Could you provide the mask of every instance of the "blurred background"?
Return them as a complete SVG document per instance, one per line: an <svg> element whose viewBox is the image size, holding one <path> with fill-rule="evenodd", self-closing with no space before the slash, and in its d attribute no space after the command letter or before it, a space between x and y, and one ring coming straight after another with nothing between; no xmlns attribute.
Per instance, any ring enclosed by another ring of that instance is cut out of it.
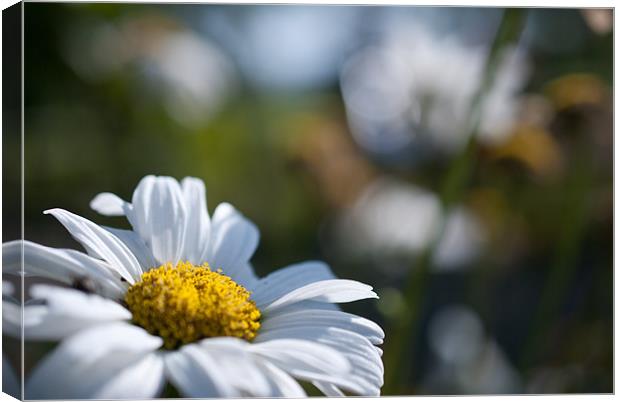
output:
<svg viewBox="0 0 620 402"><path fill-rule="evenodd" d="M266 6L25 3L25 238L51 246L77 247L61 225L41 211L59 206L105 225L129 227L123 219L99 217L87 207L94 194L108 190L129 199L136 184L146 174L199 177L206 181L209 209L228 200L259 226L262 238L253 262L260 275L308 258L326 260L338 276L373 284L381 300L344 305L344 309L377 321L386 330L384 395L612 392L613 231L613 111L613 15L611 10L387 7L369 6ZM26 346L25 372L51 345L36 344ZM19 203L5 202L5 208L14 208L14 220L4 219L5 228L19 228ZM3 147L16 147L15 162L20 144L5 136ZM18 186L18 175L4 180Z"/></svg>

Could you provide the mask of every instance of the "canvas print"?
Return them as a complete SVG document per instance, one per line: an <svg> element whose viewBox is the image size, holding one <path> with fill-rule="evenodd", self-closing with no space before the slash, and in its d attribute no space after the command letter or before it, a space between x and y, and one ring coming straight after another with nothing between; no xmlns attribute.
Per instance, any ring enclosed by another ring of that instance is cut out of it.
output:
<svg viewBox="0 0 620 402"><path fill-rule="evenodd" d="M26 2L3 11L3 86L2 392L26 400L202 398L613 393L613 9L306 5Z"/></svg>

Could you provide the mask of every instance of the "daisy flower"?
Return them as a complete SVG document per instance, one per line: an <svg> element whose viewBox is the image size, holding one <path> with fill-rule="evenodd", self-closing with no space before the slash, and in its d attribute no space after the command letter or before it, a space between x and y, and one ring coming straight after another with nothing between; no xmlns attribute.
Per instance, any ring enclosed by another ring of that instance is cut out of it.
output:
<svg viewBox="0 0 620 402"><path fill-rule="evenodd" d="M169 177L143 177L129 203L108 192L97 195L90 206L102 215L127 217L132 231L101 226L61 208L44 211L56 218L87 251L51 248L27 241L14 241L3 244L4 273L22 274L21 252L23 247L23 274L56 280L73 288L39 284L32 285L24 309L23 332L24 339L61 341L32 371L25 385L25 396L30 399L87 399L150 398L158 396L168 381L185 397L302 397L307 395L297 380L310 383L330 397L348 394L378 395L384 380L380 348L384 335L380 327L367 319L340 311L336 304L377 297L370 286L351 280L336 279L326 264L315 261L294 264L257 279L249 262L260 237L256 227L228 203L219 204L211 218L207 211L205 189L202 180L188 177L179 182ZM3 303L4 332L21 337L19 305Z"/></svg>
<svg viewBox="0 0 620 402"><path fill-rule="evenodd" d="M441 36L432 29L419 25L404 28L397 26L386 32L378 43L363 48L344 63L341 73L340 82L348 120L354 140L364 149L378 156L388 156L423 160L433 153L451 155L460 150L467 143L468 125L472 102L483 82L489 50L487 45L467 45L454 36ZM497 69L497 75L481 105L480 126L476 135L481 143L491 146L501 144L511 136L519 111L521 92L529 73L527 61L523 49L510 47L503 49Z"/></svg>
<svg viewBox="0 0 620 402"><path fill-rule="evenodd" d="M380 263L384 274L398 274L412 265L419 254L431 244L439 234L442 219L445 219L445 227L438 241L437 248L432 259L434 272L456 271L470 267L483 249L487 235L484 224L471 209L464 205L457 205L443 212L440 197L432 191L389 176L384 176L376 179L364 188L362 192L349 208L346 208L336 217L328 243L334 244L344 259Z"/></svg>

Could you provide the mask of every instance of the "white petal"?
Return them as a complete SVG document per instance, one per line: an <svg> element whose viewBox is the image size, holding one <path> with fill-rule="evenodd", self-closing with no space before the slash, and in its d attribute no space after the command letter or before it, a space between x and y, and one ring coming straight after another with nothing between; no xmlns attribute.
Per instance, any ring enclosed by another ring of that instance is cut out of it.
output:
<svg viewBox="0 0 620 402"><path fill-rule="evenodd" d="M111 378L93 394L92 399L150 399L158 396L163 388L165 382L163 358L157 353L149 353L135 363L113 374Z"/></svg>
<svg viewBox="0 0 620 402"><path fill-rule="evenodd" d="M342 303L355 301L370 298L379 298L370 286L353 280L335 279L331 279L312 283L301 287L290 292L269 304L267 306L257 303L261 311L269 312L281 307L304 300L312 300L331 303Z"/></svg>
<svg viewBox="0 0 620 402"><path fill-rule="evenodd" d="M201 350L212 357L217 363L217 369L226 376L232 386L245 393L254 396L267 396L271 395L271 388L267 379L259 367L253 355L249 350L250 344L240 339L236 338L221 337L205 339L199 343Z"/></svg>
<svg viewBox="0 0 620 402"><path fill-rule="evenodd" d="M181 183L183 196L187 213L186 217L185 238L181 255L181 259L185 261L187 260L194 264L198 264L202 263L201 258L206 252L210 236L210 219L207 211L206 192L204 184L202 180L191 177L185 177Z"/></svg>
<svg viewBox="0 0 620 402"><path fill-rule="evenodd" d="M320 381L313 381L312 384L316 387L324 394L329 397L342 397L346 395L339 389L339 388L332 384Z"/></svg>
<svg viewBox="0 0 620 402"><path fill-rule="evenodd" d="M348 376L363 388L362 392L357 392L363 395L377 395L383 383L383 364L377 348L373 346L368 339L356 333L338 328L325 328L309 326L305 327L285 328L269 331L264 333L260 332L254 341L256 344L270 340L283 339L303 339L313 341L336 349L348 359L352 366L352 371ZM323 381L314 377L313 381Z"/></svg>
<svg viewBox="0 0 620 402"><path fill-rule="evenodd" d="M165 367L166 375L183 396L190 398L230 397L239 396L239 392L227 382L223 375L217 369L217 363L210 356L199 353L193 353L198 346L192 345L188 345L175 352L170 353L165 355Z"/></svg>
<svg viewBox="0 0 620 402"><path fill-rule="evenodd" d="M90 203L90 207L94 210L100 214L108 216L122 216L125 214L124 209L124 205L128 203L116 195L108 192L104 192L97 195Z"/></svg>
<svg viewBox="0 0 620 402"><path fill-rule="evenodd" d="M95 325L99 325L115 321L131 320L131 313L119 304L94 294L88 294L75 290L46 285L33 285L30 292L37 299L46 301L45 305L24 306L24 339L41 340L55 340L62 339L79 331Z"/></svg>
<svg viewBox="0 0 620 402"><path fill-rule="evenodd" d="M125 244L115 236L98 225L84 218L69 212L62 209L52 209L43 212L46 214L50 214L57 218L76 240L82 244L90 255L108 262L111 266L117 270L119 274L131 284L142 274L141 268L136 258Z"/></svg>
<svg viewBox="0 0 620 402"><path fill-rule="evenodd" d="M384 383L383 376L384 375L383 366L380 366L372 364L368 364L368 359L360 355L343 352L347 357L351 363L353 368L351 374L353 380L361 386L364 390L361 394L369 396L380 396L380 390Z"/></svg>
<svg viewBox="0 0 620 402"><path fill-rule="evenodd" d="M120 275L107 264L75 250L50 248L28 241L17 241L3 243L3 273L20 274L22 270L22 245L23 247L23 268L26 275L40 276L65 283L70 285L74 280L87 278L92 279L96 286L96 291L104 296L118 298L124 293L125 287L120 280Z"/></svg>
<svg viewBox="0 0 620 402"><path fill-rule="evenodd" d="M317 343L305 340L281 338L262 342L258 342L251 345L251 350L275 363L280 367L284 367L296 369L311 370L324 373L345 374L350 370L350 364L337 350Z"/></svg>
<svg viewBox="0 0 620 402"><path fill-rule="evenodd" d="M20 304L6 300L3 300L2 305L2 333L21 340L22 334L22 309Z"/></svg>
<svg viewBox="0 0 620 402"><path fill-rule="evenodd" d="M32 373L26 384L25 397L29 399L90 399L96 397L105 386L124 370L139 361L162 344L161 338L149 335L141 328L127 324L115 323L82 331L66 339L39 363ZM140 391L134 391L135 395Z"/></svg>
<svg viewBox="0 0 620 402"><path fill-rule="evenodd" d="M237 397L244 396L267 397L302 397L306 396L302 387L287 373L265 359L258 353L254 353L251 344L235 338L211 338L196 344L185 346L179 351L167 356L166 365L169 375L173 382L181 391L184 395L194 397Z"/></svg>
<svg viewBox="0 0 620 402"><path fill-rule="evenodd" d="M265 373L267 378L272 385L274 391L268 396L291 398L302 398L308 396L303 389L296 380L295 380L287 373L271 363L265 360L259 363Z"/></svg>
<svg viewBox="0 0 620 402"><path fill-rule="evenodd" d="M303 300L298 302L281 307L276 310L269 313L263 315L265 319L276 316L276 315L285 314L307 310L320 310L337 311L341 311L340 306L336 304L332 303L327 303L318 301L310 300Z"/></svg>
<svg viewBox="0 0 620 402"><path fill-rule="evenodd" d="M64 354L65 358L79 364L86 364L102 357L107 353L113 350L118 351L123 351L127 353L147 352L156 349L161 346L163 342L161 338L150 334L140 327L125 323L117 322L82 331L64 341L52 354Z"/></svg>
<svg viewBox="0 0 620 402"><path fill-rule="evenodd" d="M223 203L218 205L213 215L212 224L211 236L207 253L203 256L202 260L207 261L213 269L221 268L228 276L234 276L250 259L258 245L259 233L257 227L229 204Z"/></svg>
<svg viewBox="0 0 620 402"><path fill-rule="evenodd" d="M259 280L252 266L249 262L246 262L235 274L231 276L234 281L243 286L247 289L251 289L255 287Z"/></svg>
<svg viewBox="0 0 620 402"><path fill-rule="evenodd" d="M168 263L176 264L180 259L184 241L186 217L185 203L179 183L171 177L164 177L146 176L141 180L133 194L132 201L132 206L130 210L126 208L126 215L134 229L151 249L156 260L161 264Z"/></svg>
<svg viewBox="0 0 620 402"><path fill-rule="evenodd" d="M137 233L131 230L126 230L104 226L103 228L109 231L123 242L130 250L137 260L142 269L143 273L152 268L159 266L151 251Z"/></svg>
<svg viewBox="0 0 620 402"><path fill-rule="evenodd" d="M161 377L157 377L160 373L154 372L154 378L142 378L139 383L135 377L135 366L140 365L143 359L154 352L140 353L128 353L114 350L101 357L97 361L86 364L80 364L76 366L70 366L62 363L63 357L55 357L53 362L45 361L36 367L30 379L26 381L25 395L27 399L96 399L103 395L109 394L118 395L122 392L127 393L121 397L127 399L138 399L146 390L140 389L141 383L145 382L148 388L153 389L152 381L161 381ZM119 383L121 386L126 385L124 379L119 377L127 373L134 382L134 388L113 389L109 384Z"/></svg>
<svg viewBox="0 0 620 402"><path fill-rule="evenodd" d="M95 320L123 320L131 318L131 313L117 302L107 299L95 294L89 294L81 291L42 284L35 284L30 289L30 293L34 298L44 300L51 311L57 314L70 315L74 317Z"/></svg>
<svg viewBox="0 0 620 402"><path fill-rule="evenodd" d="M257 342L252 345L252 351L268 360L291 375L300 379L312 381L316 380L330 382L356 393L362 393L363 389L354 382L348 379L351 367L347 359L335 349L312 341L293 339L279 339L263 342Z"/></svg>
<svg viewBox="0 0 620 402"><path fill-rule="evenodd" d="M185 396L198 398L213 397L238 397L243 395L262 396L270 396L271 384L261 371L251 353L247 351L248 344L240 339L223 337L206 339L198 344L191 344L181 348L178 353L171 354L166 360L167 371L172 381Z"/></svg>
<svg viewBox="0 0 620 402"><path fill-rule="evenodd" d="M362 317L340 311L322 310L299 310L281 314L275 314L266 318L261 324L260 332L265 332L276 329L285 328L315 326L342 328L357 333L367 338L374 344L381 344L385 335L383 330L375 323Z"/></svg>
<svg viewBox="0 0 620 402"><path fill-rule="evenodd" d="M330 269L325 263L318 261L309 261L291 265L273 272L265 277L259 280L251 290L253 294L252 299L260 306L265 306L280 298L286 294L301 287L311 283L324 280L335 279L334 275Z"/></svg>

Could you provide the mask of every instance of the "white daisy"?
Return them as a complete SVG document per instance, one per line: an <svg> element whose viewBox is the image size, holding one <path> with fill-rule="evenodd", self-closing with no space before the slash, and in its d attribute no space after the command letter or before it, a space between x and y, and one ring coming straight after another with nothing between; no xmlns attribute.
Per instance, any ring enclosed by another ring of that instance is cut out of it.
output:
<svg viewBox="0 0 620 402"><path fill-rule="evenodd" d="M397 27L388 31L379 43L363 48L343 64L340 81L348 119L354 139L366 150L379 155L427 158L431 149L450 155L460 150L467 140L471 104L484 79L485 65L489 50L485 45L474 46L465 44L454 36L441 37L433 30L420 25ZM508 48L503 50L495 79L481 106L480 126L477 135L478 140L487 145L497 145L509 138L519 110L520 92L528 76L528 66L522 49Z"/></svg>
<svg viewBox="0 0 620 402"><path fill-rule="evenodd" d="M487 234L482 222L471 209L464 205L457 205L443 214L440 197L432 191L389 176L384 176L376 179L368 185L350 207L345 209L336 217L330 239L343 258L352 260L377 261L386 274L401 272L412 264L414 259L425 249L430 246L439 233L441 220L445 218L445 226L433 257L433 271L438 272L449 272L471 267L471 263L480 255L485 243Z"/></svg>
<svg viewBox="0 0 620 402"><path fill-rule="evenodd" d="M335 304L377 297L370 286L355 281L336 279L326 264L313 261L292 265L259 279L248 262L258 243L259 233L255 226L227 203L220 204L210 218L207 211L204 183L196 178L186 178L180 183L169 177L146 176L139 184L130 203L110 193L99 194L91 203L92 208L104 215L125 215L132 225L133 231L103 227L62 209L54 209L44 212L55 216L88 252L51 248L27 241L14 241L3 244L4 273L21 274L21 249L24 253L24 274L44 277L72 285L74 289L40 284L30 287L31 300L24 307L24 335L26 340L60 340L60 344L35 367L26 382L25 395L28 399L105 398L151 398L160 394L167 380L186 397L238 397L242 396L301 397L307 395L295 379L311 383L328 396L345 394L378 395L383 382L383 367L380 348L384 335L380 327L367 319L340 311ZM19 314L10 314L19 306L3 303L3 331L20 337Z"/></svg>

